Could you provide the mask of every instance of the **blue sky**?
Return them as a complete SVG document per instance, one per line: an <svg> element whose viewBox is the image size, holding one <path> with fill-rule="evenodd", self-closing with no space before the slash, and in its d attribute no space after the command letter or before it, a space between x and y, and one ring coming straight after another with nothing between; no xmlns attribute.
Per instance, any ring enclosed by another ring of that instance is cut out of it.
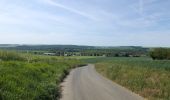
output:
<svg viewBox="0 0 170 100"><path fill-rule="evenodd" d="M13 43L14 44L69 44L84 45L107 46L129 46L170 46L170 0L0 0L0 43L2 44L6 43L9 44Z"/></svg>

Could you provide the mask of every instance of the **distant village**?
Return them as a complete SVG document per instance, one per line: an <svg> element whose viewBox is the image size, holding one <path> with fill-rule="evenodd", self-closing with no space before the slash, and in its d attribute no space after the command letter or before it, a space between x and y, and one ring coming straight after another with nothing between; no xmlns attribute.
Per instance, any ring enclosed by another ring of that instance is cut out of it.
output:
<svg viewBox="0 0 170 100"><path fill-rule="evenodd" d="M144 54L136 54L138 53L134 54L126 52L112 53L88 53L74 52L62 52L54 53L46 52L44 53L43 54L43 55L54 56L96 56L111 57L136 57L147 56Z"/></svg>

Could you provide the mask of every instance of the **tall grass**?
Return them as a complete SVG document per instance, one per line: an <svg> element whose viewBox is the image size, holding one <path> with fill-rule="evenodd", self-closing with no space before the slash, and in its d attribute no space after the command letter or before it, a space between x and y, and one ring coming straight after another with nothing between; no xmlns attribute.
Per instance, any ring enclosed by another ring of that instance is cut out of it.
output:
<svg viewBox="0 0 170 100"><path fill-rule="evenodd" d="M71 68L83 63L78 60L72 59L67 59L54 57L44 56L37 56L21 54L14 52L9 52L3 51L3 52L0 56L1 61L0 62L0 100L55 100L59 99L60 95L60 89L59 84L68 73ZM29 63L26 59L27 59L30 58Z"/></svg>
<svg viewBox="0 0 170 100"><path fill-rule="evenodd" d="M26 58L25 58L22 56L20 56L22 55L14 51L10 51L0 50L0 60L6 60L4 61L11 60L26 60Z"/></svg>
<svg viewBox="0 0 170 100"><path fill-rule="evenodd" d="M158 61L160 60L154 61L148 58L110 58L110 60L97 63L96 66L97 71L100 72L100 73L121 85L124 86L133 91L150 100L170 100L170 61L165 60L163 61Z"/></svg>

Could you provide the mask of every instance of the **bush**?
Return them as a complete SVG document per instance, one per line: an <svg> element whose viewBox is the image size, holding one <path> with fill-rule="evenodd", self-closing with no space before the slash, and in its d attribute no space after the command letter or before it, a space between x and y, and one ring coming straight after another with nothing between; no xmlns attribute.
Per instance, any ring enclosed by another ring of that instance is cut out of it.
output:
<svg viewBox="0 0 170 100"><path fill-rule="evenodd" d="M166 59L170 59L170 49L166 48L156 48L150 51L150 57L151 55L152 59L156 60L155 59L161 60Z"/></svg>

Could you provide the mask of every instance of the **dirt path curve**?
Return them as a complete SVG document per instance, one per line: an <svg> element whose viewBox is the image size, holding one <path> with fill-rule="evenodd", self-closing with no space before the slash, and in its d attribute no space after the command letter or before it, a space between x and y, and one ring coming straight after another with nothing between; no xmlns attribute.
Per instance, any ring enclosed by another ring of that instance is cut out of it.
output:
<svg viewBox="0 0 170 100"><path fill-rule="evenodd" d="M105 78L96 72L94 65L90 65L86 66L78 68L72 70L70 74L65 80L62 84L63 88L63 97L60 99L63 100L144 100L144 98L143 98L138 95L134 93L109 80Z"/></svg>

